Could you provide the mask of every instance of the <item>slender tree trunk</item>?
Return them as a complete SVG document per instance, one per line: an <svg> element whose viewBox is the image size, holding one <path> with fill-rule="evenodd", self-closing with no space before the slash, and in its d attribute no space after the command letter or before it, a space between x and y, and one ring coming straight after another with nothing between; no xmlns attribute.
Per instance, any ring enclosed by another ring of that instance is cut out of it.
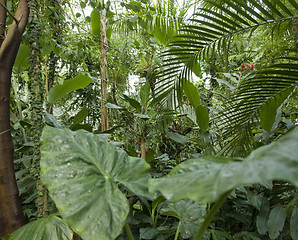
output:
<svg viewBox="0 0 298 240"><path fill-rule="evenodd" d="M101 76L101 130L102 132L107 130L108 128L108 118L106 106L105 107L106 101L106 97L108 89L108 78L107 63L107 59L108 43L106 33L106 24L108 19L106 17L105 9L101 10L101 62L100 66Z"/></svg>
<svg viewBox="0 0 298 240"><path fill-rule="evenodd" d="M10 26L5 37L6 16L8 12L12 17L12 14L6 8L6 0L0 0L0 41L1 45L0 50L0 238L3 236L11 233L20 227L24 224L24 216L23 214L14 172L13 159L13 144L10 132L10 97L11 77L13 65L16 57L21 40L28 18L29 10L27 0L20 0L18 6L13 22Z"/></svg>

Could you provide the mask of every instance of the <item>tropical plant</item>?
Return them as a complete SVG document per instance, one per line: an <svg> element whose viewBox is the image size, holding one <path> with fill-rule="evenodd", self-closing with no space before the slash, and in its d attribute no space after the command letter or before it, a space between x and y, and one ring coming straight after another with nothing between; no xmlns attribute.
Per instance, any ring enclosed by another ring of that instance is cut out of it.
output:
<svg viewBox="0 0 298 240"><path fill-rule="evenodd" d="M291 30L291 26L295 26L297 17L297 10L298 4L294 1L276 1L274 4L269 1L225 1L221 2L209 0L207 6L198 9L192 18L190 23L182 27L179 34L173 38L169 44L169 50L163 53L164 61L163 66L158 76L160 78L156 85L156 95L160 96L170 89L176 89L178 98L181 102L181 93L185 82L189 81L192 77L193 72L198 75L200 72L200 62L210 59L215 57L216 52L223 54L225 72L229 71L228 66L229 50L233 39L239 39L245 33L252 35L258 29L270 28L274 39L274 33L280 29L284 29L286 35ZM223 150L228 152L233 149L234 153L238 151L236 145L241 145L246 146L246 154L251 147L252 126L261 119L261 125L263 129L270 132L273 119L271 114L271 121L269 125L265 126L265 122L269 119L268 110L273 116L277 108L295 91L297 84L297 60L289 50L288 53L281 56L286 58L288 62L277 63L263 70L255 71L243 77L239 82L237 90L233 92L231 97L222 110L223 113L217 119L219 122L218 127L222 132L220 137L230 140L225 142L230 144ZM292 48L295 48L295 43L296 39L292 37ZM245 107L241 104L245 102Z"/></svg>
<svg viewBox="0 0 298 240"><path fill-rule="evenodd" d="M204 1L185 0L183 7L176 5L177 1L120 1L74 0L66 1L31 1L30 26L25 34L13 68L10 98L10 128L14 143L14 168L26 225L6 237L1 236L10 233L21 225L11 228L11 224L0 225L0 239L99 239L175 239L240 239L284 239L297 238L297 139L297 40L297 4L294 0ZM105 8L108 19L105 32L110 49L107 55L108 71L103 74L103 78L110 81L106 101L100 97L100 60L106 61L100 47L100 19ZM23 1L3 1L4 9L8 16L6 25L15 26L12 14ZM108 108L110 128L103 132L100 128L101 104ZM5 173L1 173L0 181L1 198L8 187ZM3 209L2 199L0 203L0 224L9 212ZM134 91L130 86L131 74L138 77ZM11 166L10 176L13 176L12 166L0 161L0 170ZM185 19L195 5L193 18L186 23ZM5 130L0 135L0 149L4 149L1 138L8 135ZM4 89L0 78L0 92L9 90L8 84ZM18 221L24 221L19 203L19 215ZM6 41L9 31L0 49L0 56ZM40 142L41 128L45 125L43 132ZM40 162L39 152L40 145L42 157Z"/></svg>
<svg viewBox="0 0 298 240"><path fill-rule="evenodd" d="M202 239L204 233L220 207L230 194L236 187L275 180L286 180L292 183L297 187L298 181L297 174L297 152L295 147L298 141L298 131L294 130L279 140L254 151L244 160L232 158L215 157L206 157L187 161L174 168L167 177L156 179L151 179L148 173L149 167L142 159L130 157L122 150L118 149L101 136L92 134L81 130L74 132L64 129L46 127L43 134L42 160L41 164L42 172L42 179L48 188L65 222L85 239L95 239L99 237L107 239L115 239L121 232L129 211L129 205L127 200L120 189L127 194L131 191L138 196L153 199L159 190L167 199L174 201L189 199L198 203L194 203L187 201L167 204L160 210L160 214L177 217L179 221L175 239L177 239L180 231L183 239L191 236L195 239ZM283 227L286 213L283 207L277 206L271 211L268 221L270 238L275 239ZM191 208L193 212L198 206L201 210L200 217L194 222L185 209ZM297 220L295 205L290 207L292 211L291 227L292 237L296 235L294 224ZM204 222L200 224L203 219L205 208L199 202L208 203L216 201L216 202L206 216ZM157 236L158 232L154 228L140 231L143 236L150 231L150 236ZM18 233L26 234L29 225L10 236L15 240ZM157 198L152 210L165 201ZM126 229L129 239L133 239L131 232L126 222ZM276 231L272 221L281 221ZM45 221L49 221L51 217L43 221L38 220L42 229ZM187 230L183 228L196 226L197 230ZM192 220L192 225L186 222ZM95 183L98 188L93 188ZM154 211L150 215L155 216ZM148 189L149 183L150 193Z"/></svg>

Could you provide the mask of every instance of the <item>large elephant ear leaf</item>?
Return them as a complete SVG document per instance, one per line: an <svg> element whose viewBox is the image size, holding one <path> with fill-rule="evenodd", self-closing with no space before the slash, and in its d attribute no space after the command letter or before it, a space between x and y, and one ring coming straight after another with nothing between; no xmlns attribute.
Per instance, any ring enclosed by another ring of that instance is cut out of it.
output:
<svg viewBox="0 0 298 240"><path fill-rule="evenodd" d="M73 239L73 233L64 221L60 218L53 214L45 218L42 218L29 223L19 229L10 235L8 239L11 240L17 240L24 239L29 240L44 239L59 240L63 239L65 240L69 240Z"/></svg>
<svg viewBox="0 0 298 240"><path fill-rule="evenodd" d="M143 159L130 157L126 154L124 150L117 148L101 136L97 135L81 130L73 132L68 129L61 129L45 127L42 136L42 140L41 179L48 189L52 198L55 202L63 218L67 224L85 240L106 239L106 240L115 239L121 232L129 211L129 206L125 195L119 190L118 185L122 184L138 195L149 196L147 187L150 176L148 172L149 166Z"/></svg>
<svg viewBox="0 0 298 240"><path fill-rule="evenodd" d="M190 199L196 201L201 201L212 202L217 200L222 194L242 185L246 185L274 180L284 180L292 183L298 188L298 128L278 140L266 146L260 148L252 152L248 157L243 160L231 159L215 156L189 160L175 167L168 176L164 178L154 179L150 180L150 188L152 192L160 191L167 199L175 201L186 199Z"/></svg>

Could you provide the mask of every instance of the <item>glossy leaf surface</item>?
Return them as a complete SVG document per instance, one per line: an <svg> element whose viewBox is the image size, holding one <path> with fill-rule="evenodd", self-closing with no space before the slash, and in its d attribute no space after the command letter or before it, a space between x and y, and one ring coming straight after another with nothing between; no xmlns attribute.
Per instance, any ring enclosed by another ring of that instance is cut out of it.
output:
<svg viewBox="0 0 298 240"><path fill-rule="evenodd" d="M106 239L114 239L120 234L129 210L129 206L126 197L118 188L118 183L122 184L132 191L139 195L148 196L147 186L150 176L148 172L149 166L144 160L128 156L123 150L117 148L99 135L97 135L81 130L74 132L67 129L60 129L45 127L42 136L42 145L41 176L42 180L47 187L61 214L66 223L85 240Z"/></svg>
<svg viewBox="0 0 298 240"><path fill-rule="evenodd" d="M220 157L208 157L190 160L183 163L174 168L168 176L164 178L154 179L150 181L150 188L152 192L159 191L168 199L175 201L183 199L189 199L197 201L213 202L219 198L222 194L235 188L238 186L269 181L270 180L286 180L298 187L298 130L294 130L277 141L253 151L247 158L242 161L236 159L232 159Z"/></svg>
<svg viewBox="0 0 298 240"><path fill-rule="evenodd" d="M12 240L18 240L22 239L31 240L43 239L58 240L71 240L73 235L73 233L64 221L60 218L55 215L50 215L50 216L36 220L25 225L10 235L9 239Z"/></svg>
<svg viewBox="0 0 298 240"><path fill-rule="evenodd" d="M195 202L190 200L181 200L181 201L169 203L167 206L162 208L161 210L161 214L164 215L177 217L181 222L180 228L179 228L181 236L184 239L188 239L194 236L199 226L203 221L204 217L206 213L206 206L203 204L199 202Z"/></svg>

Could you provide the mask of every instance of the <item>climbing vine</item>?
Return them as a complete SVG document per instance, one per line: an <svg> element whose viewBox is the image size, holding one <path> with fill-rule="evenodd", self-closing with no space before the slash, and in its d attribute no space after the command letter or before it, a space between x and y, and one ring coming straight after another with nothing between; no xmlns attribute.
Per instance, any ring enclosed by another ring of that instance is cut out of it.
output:
<svg viewBox="0 0 298 240"><path fill-rule="evenodd" d="M34 144L33 150L33 159L30 171L36 181L36 185L37 197L35 202L38 213L38 217L41 217L42 215L46 215L47 207L47 191L41 182L39 176L40 168L39 164L40 160L40 138L42 130L44 126L43 116L45 112L43 106L45 99L45 83L44 78L42 73L41 58L41 48L40 38L42 26L41 27L42 22L39 19L39 14L41 3L37 0L31 0L29 3L30 8L29 25L30 53L29 64L30 66L28 71L29 79L29 86L30 98L29 96L30 112L31 116L30 116L32 127L29 134Z"/></svg>

